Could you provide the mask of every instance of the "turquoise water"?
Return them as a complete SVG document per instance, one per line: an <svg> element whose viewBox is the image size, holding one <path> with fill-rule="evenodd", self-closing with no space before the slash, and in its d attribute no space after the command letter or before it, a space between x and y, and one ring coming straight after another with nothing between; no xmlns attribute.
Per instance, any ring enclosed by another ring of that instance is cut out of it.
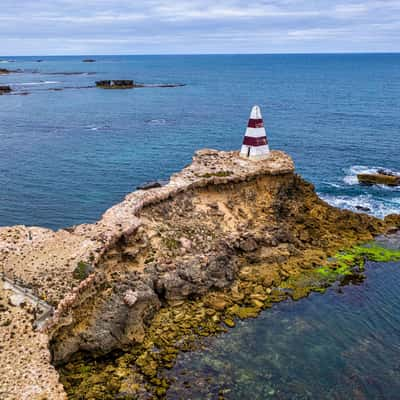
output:
<svg viewBox="0 0 400 400"><path fill-rule="evenodd" d="M284 150L292 155L301 174L315 184L319 193L333 204L353 209L358 205L370 208L370 212L380 216L400 211L400 190L380 187L362 188L355 184L355 172L382 167L399 171L400 99L400 54L362 54L357 55L267 55L95 57L96 63L81 63L82 57L42 57L43 62L37 63L34 58L16 58L14 63L1 63L0 68L21 69L22 73L0 76L0 84L11 84L16 93L29 92L27 96L0 96L0 226L17 224L40 225L55 228L97 220L103 212L141 184L154 179L164 179L188 163L197 148L239 149L251 106L258 103L262 108L271 147ZM113 91L81 87L93 85L96 79L133 79L143 83L186 83L186 87L163 89L159 88ZM56 73L83 72L77 76ZM61 92L48 89L65 88Z"/></svg>
<svg viewBox="0 0 400 400"><path fill-rule="evenodd" d="M400 210L400 188L360 187L355 180L356 173L383 167L400 172L400 54L361 54L354 55L131 56L96 57L96 63L82 63L82 57L43 57L40 63L29 57L17 58L11 63L1 63L0 67L19 69L23 72L0 77L0 84L11 84L15 94L0 97L0 225L39 225L55 228L97 220L104 211L144 182L166 178L186 165L197 148L239 149L251 106L257 103L261 106L271 147L284 150L293 156L299 173L314 183L319 194L332 204L355 210L357 206L369 207L371 213L380 217ZM228 334L208 340L204 351L181 355L176 366L169 374L178 378L168 393L169 398L197 399L216 398L220 392L228 399L400 399L400 291L400 264L372 264L367 269L367 280L361 285L329 290L325 295L314 294L298 302L285 302L262 314L258 319L239 322ZM142 83L185 83L185 87L107 91L88 87L101 79L134 79Z"/></svg>
<svg viewBox="0 0 400 400"><path fill-rule="evenodd" d="M167 399L218 399L222 393L225 399L242 400L286 399L291 400L341 400L345 399L360 400L394 400L400 398L400 316L399 312L400 296L400 263L367 264L367 280L362 285L331 289L325 294L314 294L297 302L281 303L264 312L257 319L241 321L225 335L207 340L204 351L181 354L176 365L168 374L174 382L168 393Z"/></svg>

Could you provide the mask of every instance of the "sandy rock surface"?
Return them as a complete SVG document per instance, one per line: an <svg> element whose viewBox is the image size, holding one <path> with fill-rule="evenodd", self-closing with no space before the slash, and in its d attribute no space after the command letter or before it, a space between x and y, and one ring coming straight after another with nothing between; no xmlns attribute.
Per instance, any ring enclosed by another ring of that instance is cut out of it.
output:
<svg viewBox="0 0 400 400"><path fill-rule="evenodd" d="M62 386L59 382L58 373L50 363L50 353L48 347L48 335L33 330L32 326L33 318L33 307L27 303L22 304L22 308L10 305L10 298L12 292L4 289L3 285L0 281L0 399L5 400L62 400L67 398Z"/></svg>

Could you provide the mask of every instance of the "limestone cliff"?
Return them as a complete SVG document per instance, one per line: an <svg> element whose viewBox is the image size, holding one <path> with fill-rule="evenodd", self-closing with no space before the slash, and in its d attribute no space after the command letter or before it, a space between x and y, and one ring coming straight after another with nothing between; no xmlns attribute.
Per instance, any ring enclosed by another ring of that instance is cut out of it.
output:
<svg viewBox="0 0 400 400"><path fill-rule="evenodd" d="M213 150L203 150L196 153L192 164L172 177L166 186L145 191L140 190L128 195L123 202L109 209L97 223L81 225L56 232L41 228L13 227L0 229L0 262L4 275L30 288L36 295L54 305L57 309L44 328L50 340L55 363L66 361L76 352L84 350L98 355L142 343L155 315L169 304L196 299L212 291L219 292L231 287L237 277L249 274L257 275L258 282L265 288L276 286L290 276L319 265L337 250L358 242L372 239L376 235L399 223L396 216L383 221L364 214L357 214L333 208L318 198L312 186L295 174L292 159L282 152L273 151L268 160L253 162L240 158L237 152L220 152Z"/></svg>
<svg viewBox="0 0 400 400"><path fill-rule="evenodd" d="M197 298L212 290L218 290L231 286L241 267L251 265L268 270L264 275L271 285L294 273L321 264L326 256L341 247L360 241L368 240L386 228L384 223L371 217L332 208L317 197L312 186L295 175L292 161L284 153L274 152L269 160L261 163L253 163L239 158L236 153L224 153L212 151L198 152L191 166L172 178L170 185L181 181L184 189L171 191L166 187L139 194L146 200L135 212L135 223L102 251L95 265L95 273L83 282L70 300L61 304L54 320L48 327L55 361L63 361L76 351L83 350L98 354L144 341L146 330L157 310L168 302ZM284 265L289 259L293 263Z"/></svg>

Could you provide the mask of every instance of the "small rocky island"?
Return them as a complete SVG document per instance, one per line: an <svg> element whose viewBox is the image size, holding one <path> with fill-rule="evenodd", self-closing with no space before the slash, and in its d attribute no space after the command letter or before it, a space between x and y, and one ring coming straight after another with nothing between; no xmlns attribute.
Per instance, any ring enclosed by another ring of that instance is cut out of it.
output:
<svg viewBox="0 0 400 400"><path fill-rule="evenodd" d="M100 81L96 81L96 86L100 88L107 89L131 89L135 87L135 84L133 80L102 80Z"/></svg>
<svg viewBox="0 0 400 400"><path fill-rule="evenodd" d="M168 84L148 84L138 83L132 80L103 80L95 82L97 87L104 89L122 89L145 88L172 88L185 86L185 84L181 84L177 83L177 84L172 83Z"/></svg>

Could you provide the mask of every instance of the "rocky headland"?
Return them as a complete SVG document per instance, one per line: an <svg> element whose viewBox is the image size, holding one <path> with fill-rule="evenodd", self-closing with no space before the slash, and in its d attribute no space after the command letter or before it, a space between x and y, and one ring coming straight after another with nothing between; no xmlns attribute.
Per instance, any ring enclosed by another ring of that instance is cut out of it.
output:
<svg viewBox="0 0 400 400"><path fill-rule="evenodd" d="M9 323L0 326L1 334L12 325L14 335L31 344L30 354L16 352L13 345L2 339L2 361L0 369L6 399L27 398L34 377L41 376L48 385L37 386L35 391L54 399L66 397L58 385L56 372L50 363L50 351L53 364L60 365L64 384L70 398L163 398L168 384L158 376L159 369L170 366L179 350L189 348L196 337L216 333L235 325L235 318L255 317L263 309L289 296L296 300L307 295L312 290L324 290L333 276L349 276L352 264L361 265L360 258L377 255L371 250L355 250L336 262L327 261L339 251L372 239L377 235L399 229L400 217L392 215L383 220L334 208L319 199L312 186L296 174L291 158L283 152L273 151L267 160L255 162L240 158L237 152L202 150L195 154L192 164L173 176L165 186L130 193L124 201L108 210L98 222L55 231L43 228L19 226L0 228L0 263L4 279L29 290L32 295L54 308L54 312L34 332L32 324L37 317L30 306L19 313L7 310ZM124 351L113 365L97 371L86 364L82 354L103 358L114 351ZM1 295L9 303L13 291L2 288ZM20 392L20 397L13 397L11 382ZM38 354L43 363L35 363Z"/></svg>

